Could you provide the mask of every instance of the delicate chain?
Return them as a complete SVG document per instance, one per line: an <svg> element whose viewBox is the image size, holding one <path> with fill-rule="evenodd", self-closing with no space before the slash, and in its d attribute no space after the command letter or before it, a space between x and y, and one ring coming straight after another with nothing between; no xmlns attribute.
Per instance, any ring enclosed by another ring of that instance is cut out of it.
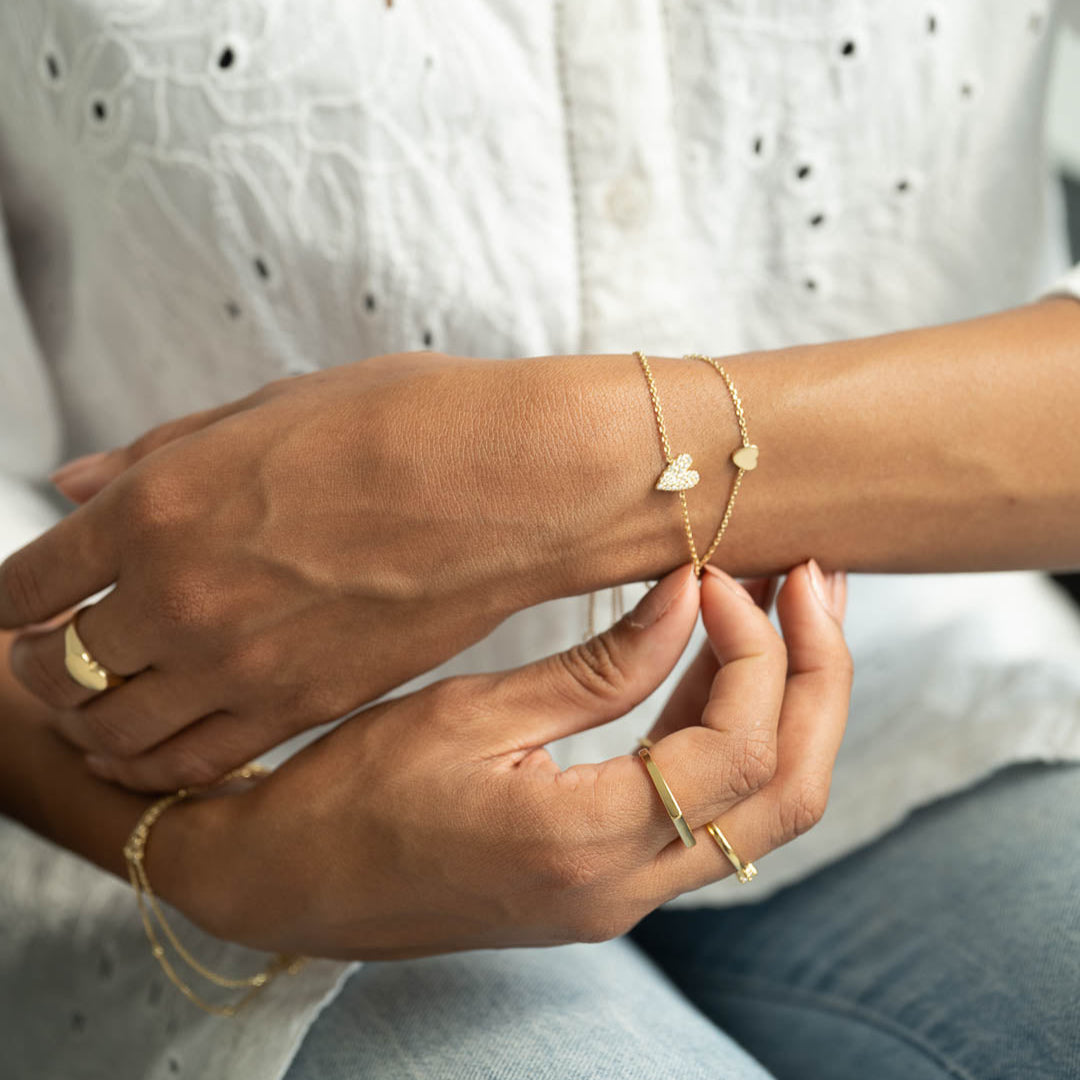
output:
<svg viewBox="0 0 1080 1080"><path fill-rule="evenodd" d="M666 468L657 486L664 490L674 490L679 498L683 525L695 574L699 576L723 539L731 518L735 501L745 474L757 466L758 448L750 442L742 401L730 376L719 362L702 354L688 354L683 358L703 361L713 367L723 379L732 400L742 443L731 455L736 472L719 527L704 555L698 555L689 513L686 490L698 482L698 474L690 471L691 457L685 454L676 458L672 454L654 377L647 358L643 352L639 350L634 353L644 372L657 425ZM672 477L671 483L685 486L662 486L669 473Z"/></svg>
<svg viewBox="0 0 1080 1080"><path fill-rule="evenodd" d="M639 350L634 354L639 361L645 376L657 424L663 456L667 466L671 467L675 461L671 451L655 381L647 358L643 352ZM690 520L688 505L684 489L677 492L680 503L683 525L690 552L695 574L700 575L704 563L699 560Z"/></svg>
<svg viewBox="0 0 1080 1080"><path fill-rule="evenodd" d="M294 974L303 966L305 958L278 954L264 971L245 978L229 978L211 971L199 962L179 940L167 920L149 881L144 865L145 853L151 829L171 806L192 796L206 792L207 788L182 788L151 805L141 816L124 847L129 876L152 953L168 978L187 999L203 1010L215 1015L230 1017L283 971ZM169 942L186 965L209 982L226 989L247 989L238 1001L225 1005L217 1005L204 1000L180 977L170 960L154 926L155 920ZM254 779L267 774L267 769L258 765L250 765L235 770L223 777L219 784L238 779Z"/></svg>

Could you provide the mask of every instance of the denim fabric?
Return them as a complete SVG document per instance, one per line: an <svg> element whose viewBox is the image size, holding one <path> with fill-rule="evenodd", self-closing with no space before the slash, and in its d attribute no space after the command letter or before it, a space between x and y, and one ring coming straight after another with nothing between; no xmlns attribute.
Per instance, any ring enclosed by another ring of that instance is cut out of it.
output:
<svg viewBox="0 0 1080 1080"><path fill-rule="evenodd" d="M723 909L665 910L648 917L629 938L596 946L477 953L362 967L310 1031L286 1080L607 1080L768 1080L1077 1080L1080 1076L1080 766L1023 766L1008 769L978 788L921 810L884 839L762 903ZM757 1066L731 1039L747 1047Z"/></svg>
<svg viewBox="0 0 1080 1080"><path fill-rule="evenodd" d="M768 1074L680 995L640 951L625 938L601 944L466 953L415 961L363 965L313 1025L286 1077L291 1080L620 1080L769 1080Z"/></svg>
<svg viewBox="0 0 1080 1080"><path fill-rule="evenodd" d="M979 787L921 810L885 838L763 903L722 910L660 911L640 924L633 936L710 1018L749 1049L780 1080L940 1080L1077 1080L1080 1076L1080 766L1013 766Z"/></svg>

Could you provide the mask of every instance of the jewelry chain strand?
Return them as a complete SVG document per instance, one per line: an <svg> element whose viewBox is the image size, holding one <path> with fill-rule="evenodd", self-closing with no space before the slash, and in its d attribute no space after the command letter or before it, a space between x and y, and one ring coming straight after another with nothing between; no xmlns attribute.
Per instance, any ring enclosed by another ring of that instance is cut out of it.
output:
<svg viewBox="0 0 1080 1080"><path fill-rule="evenodd" d="M263 971L245 978L230 978L211 971L195 958L178 938L167 920L150 883L144 864L145 852L151 830L167 809L190 796L203 793L205 788L182 788L150 806L141 816L124 847L129 876L145 931L154 957L169 980L187 999L201 1009L214 1015L232 1017L250 1000L283 971L294 974L303 966L304 958L278 954ZM246 993L233 1003L219 1005L206 1001L183 980L171 962L154 926L155 921L159 925L167 940L186 965L209 982L226 989L246 989ZM219 783L240 779L254 779L267 774L268 770L258 765L249 765L230 772Z"/></svg>
<svg viewBox="0 0 1080 1080"><path fill-rule="evenodd" d="M747 469L736 464L736 472L719 527L703 556L699 556L693 533L685 490L678 490L683 527L687 540L695 575L700 576L705 565L715 552L725 535L732 515L734 504ZM657 389L648 359L640 349L633 353L638 360L645 376L658 429L661 447L666 465L670 466L675 460L672 453ZM702 361L713 367L723 379L732 401L741 439L740 448L750 449L753 445L750 440L742 401L730 376L719 361L703 354L685 354L684 358Z"/></svg>

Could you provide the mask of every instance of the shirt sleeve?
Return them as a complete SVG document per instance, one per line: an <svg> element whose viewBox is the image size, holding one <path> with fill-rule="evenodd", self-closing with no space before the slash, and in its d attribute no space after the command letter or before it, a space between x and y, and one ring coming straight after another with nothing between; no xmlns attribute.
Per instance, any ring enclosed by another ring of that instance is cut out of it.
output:
<svg viewBox="0 0 1080 1080"><path fill-rule="evenodd" d="M0 203L0 561L53 524L61 515L46 478L59 461L61 444L59 415L54 393L20 290L6 220Z"/></svg>

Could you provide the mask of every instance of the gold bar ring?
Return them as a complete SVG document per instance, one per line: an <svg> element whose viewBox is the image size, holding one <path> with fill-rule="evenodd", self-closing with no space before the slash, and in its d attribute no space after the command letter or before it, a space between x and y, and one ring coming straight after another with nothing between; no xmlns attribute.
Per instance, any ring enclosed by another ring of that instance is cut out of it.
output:
<svg viewBox="0 0 1080 1080"><path fill-rule="evenodd" d="M640 747L638 755L644 763L649 775L680 838L688 849L696 845L696 838L685 819L678 802L648 750L652 745L651 739L643 738L639 740Z"/></svg>
<svg viewBox="0 0 1080 1080"><path fill-rule="evenodd" d="M758 872L753 862L744 863L734 850L729 841L716 822L710 822L705 826L708 832L735 869L737 878L740 883L746 884L751 882Z"/></svg>

